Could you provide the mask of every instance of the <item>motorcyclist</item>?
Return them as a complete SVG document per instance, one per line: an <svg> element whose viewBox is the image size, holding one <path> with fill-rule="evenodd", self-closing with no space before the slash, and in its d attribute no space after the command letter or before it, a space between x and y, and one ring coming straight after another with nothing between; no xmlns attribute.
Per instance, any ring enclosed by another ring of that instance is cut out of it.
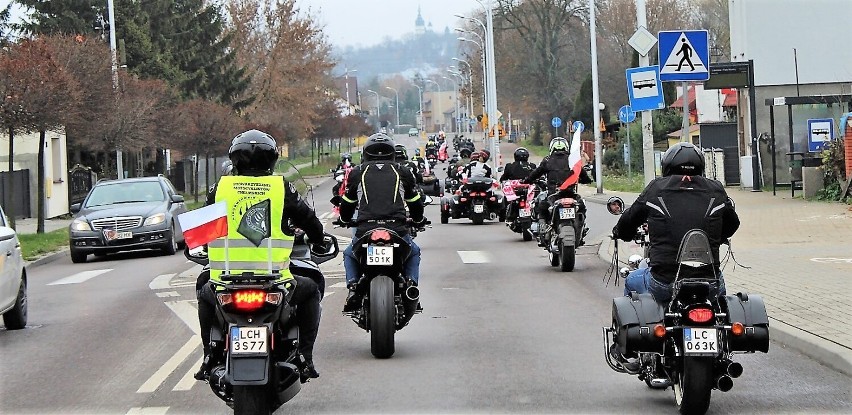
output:
<svg viewBox="0 0 852 415"><path fill-rule="evenodd" d="M399 168L394 161L396 150L393 140L384 134L375 134L369 137L363 148L361 165L355 167L349 183L343 196L340 221L344 223L356 226L354 243L367 232L378 227L388 228L400 235L411 247L411 253L404 263L404 274L410 285L418 285L419 279L420 249L411 237L407 229L408 214L416 226L422 226L429 223L423 215L424 205L413 175L406 169ZM359 306L355 287L360 274L351 243L344 251L344 263L349 294L344 307L344 312L357 310ZM353 224L349 223L357 207L357 221Z"/></svg>
<svg viewBox="0 0 852 415"><path fill-rule="evenodd" d="M434 140L429 140L426 145L425 148L425 153L428 158L431 155L433 155L437 158L438 145L437 144Z"/></svg>
<svg viewBox="0 0 852 415"><path fill-rule="evenodd" d="M471 156L471 162L463 169L462 174L463 178L478 177L492 177L492 168L483 160L486 159L485 155L481 152L474 152Z"/></svg>
<svg viewBox="0 0 852 415"><path fill-rule="evenodd" d="M415 177L417 185L423 183L423 178L416 163L408 159L407 150L405 146L401 144L395 144L395 161L402 166L408 169Z"/></svg>
<svg viewBox="0 0 852 415"><path fill-rule="evenodd" d="M228 210L229 230L227 238L233 248L226 254L223 237L208 243L208 256L210 263L209 281L220 281L223 273L226 256L232 268L238 268L240 272L268 273L268 268L250 270L250 265L239 266L240 262L255 263L262 257L264 264L269 258L272 249L272 264L288 264L294 238L289 223L305 231L313 252L322 253L326 252L323 227L311 207L306 204L292 185L286 179L271 175L279 155L274 138L268 134L257 130L249 130L234 137L229 150L229 157L233 164L232 176L223 176L207 196L206 205L225 201ZM289 303L296 307L295 320L299 328L299 350L307 362L302 376L306 378L315 378L319 376L313 361L313 348L320 322L320 292L317 284L309 278L291 274L288 268L282 268L278 282L295 281L292 298ZM213 325L217 324L215 288L212 283L204 280L198 293L198 311L204 357L200 370L195 375L195 379L202 380L209 378L209 371L215 364L211 358L210 335ZM265 216L271 220L270 236L250 234L242 228L250 211ZM262 239L270 239L276 247L270 249ZM252 242L248 236L253 236L260 244Z"/></svg>
<svg viewBox="0 0 852 415"><path fill-rule="evenodd" d="M513 154L514 161L506 164L503 172L499 180L502 182L508 180L524 180L532 171L536 169L536 164L528 162L530 154L528 150L523 147L518 147Z"/></svg>
<svg viewBox="0 0 852 415"><path fill-rule="evenodd" d="M678 143L665 152L661 159L662 176L650 182L629 209L624 212L613 230L613 235L620 239L628 241L633 240L639 226L647 222L650 242L649 251L649 267L636 270L629 274L625 282L624 294L629 296L631 291L642 293L650 292L658 302L668 303L672 294L672 285L677 269L677 255L682 238L689 230L700 229L706 232L712 249L715 270L720 277L718 295L725 295L725 285L719 267L719 245L732 236L739 227L740 222L733 205L720 182L703 177L705 159L698 148L689 143Z"/></svg>
<svg viewBox="0 0 852 415"><path fill-rule="evenodd" d="M426 164L425 160L421 155L420 149L416 147L414 155L411 160L417 165L417 170L419 171L424 169Z"/></svg>
<svg viewBox="0 0 852 415"><path fill-rule="evenodd" d="M579 213L585 214L586 208L581 196L576 191L576 184L565 186L566 182L572 175L576 174L569 162L569 148L567 140L562 137L554 137L549 144L550 154L543 159L539 166L521 181L526 184L533 184L540 176L547 175L547 196L539 200L537 210L539 229L543 229L549 221L549 208L553 201L563 197L570 196L576 200ZM593 182L584 169L580 168L578 182L584 184ZM583 236L587 231L587 227L583 231Z"/></svg>
<svg viewBox="0 0 852 415"><path fill-rule="evenodd" d="M341 160L338 164L335 170L342 170L350 167L353 165L352 161L352 157L350 153L343 153L341 156Z"/></svg>

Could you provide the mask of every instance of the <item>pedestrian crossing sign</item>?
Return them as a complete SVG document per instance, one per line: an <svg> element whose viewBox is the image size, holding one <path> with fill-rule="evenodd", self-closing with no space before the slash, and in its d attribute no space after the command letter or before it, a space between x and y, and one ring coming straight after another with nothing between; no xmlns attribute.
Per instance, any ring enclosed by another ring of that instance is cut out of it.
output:
<svg viewBox="0 0 852 415"><path fill-rule="evenodd" d="M709 39L707 30L687 30L685 31L662 31L658 33L658 54L660 61L660 81L704 81L709 79Z"/></svg>

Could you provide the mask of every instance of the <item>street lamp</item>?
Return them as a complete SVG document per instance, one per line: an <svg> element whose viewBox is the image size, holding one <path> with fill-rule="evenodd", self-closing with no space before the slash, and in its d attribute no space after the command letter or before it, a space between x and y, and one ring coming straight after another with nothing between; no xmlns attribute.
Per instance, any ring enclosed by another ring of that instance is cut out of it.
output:
<svg viewBox="0 0 852 415"><path fill-rule="evenodd" d="M431 83L437 86L438 90L437 108L440 115L440 130L443 130L443 114L440 101L441 95L441 85L436 82L430 79L425 79L426 84ZM435 118L433 114L433 125L435 122Z"/></svg>
<svg viewBox="0 0 852 415"><path fill-rule="evenodd" d="M400 125L399 114L399 98L398 91L391 87L387 86L384 88L394 91L396 96L396 127L398 130L399 123Z"/></svg>
<svg viewBox="0 0 852 415"><path fill-rule="evenodd" d="M494 26L492 9L484 4L481 0L474 0L485 9L487 25L477 20L476 20L485 30L485 55L489 56L486 61L487 71L487 84L486 95L488 102L487 108L488 112L488 131L496 130L496 125L498 122L497 115L498 111L497 107L496 86L496 66L494 48ZM499 166L499 148L497 144L499 137L497 131L494 131L495 137L491 142L492 152L494 154L495 166ZM475 20L472 17L467 20Z"/></svg>
<svg viewBox="0 0 852 415"><path fill-rule="evenodd" d="M414 83L411 83L418 89L419 99L419 112L418 116L417 121L419 121L418 129L422 131L424 129L423 110L422 104L423 104L422 94L423 92L423 88L418 85Z"/></svg>
<svg viewBox="0 0 852 415"><path fill-rule="evenodd" d="M376 109L377 109L376 113L377 119L377 123L380 129L381 126L380 115L379 99L379 95L376 91L370 90L369 89L366 91L376 95Z"/></svg>

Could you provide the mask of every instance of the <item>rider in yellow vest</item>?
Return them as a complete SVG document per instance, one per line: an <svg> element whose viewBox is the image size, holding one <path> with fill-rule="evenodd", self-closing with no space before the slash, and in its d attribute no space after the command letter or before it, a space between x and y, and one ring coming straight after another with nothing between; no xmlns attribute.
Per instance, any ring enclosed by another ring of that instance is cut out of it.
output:
<svg viewBox="0 0 852 415"><path fill-rule="evenodd" d="M277 144L270 135L256 130L249 130L235 137L229 150L229 157L233 165L233 175L223 176L207 196L207 204L225 201L228 209L227 264L224 237L208 243L208 256L210 263L210 280L219 282L226 269L230 273L254 272L258 274L268 274L270 269L280 274L279 282L295 281L295 290L290 301L296 308L295 320L299 327L300 337L299 350L306 360L305 377L314 378L320 376L314 366L312 353L320 318L320 295L318 285L309 278L292 275L288 266L294 238L289 226L289 222L305 231L315 253L325 252L323 227L312 210L301 198L290 183L281 177L271 175L278 158ZM212 284L205 283L199 292L199 318L205 358L195 379L206 379L215 363L211 361L210 333L213 325L218 323L215 314L216 301Z"/></svg>

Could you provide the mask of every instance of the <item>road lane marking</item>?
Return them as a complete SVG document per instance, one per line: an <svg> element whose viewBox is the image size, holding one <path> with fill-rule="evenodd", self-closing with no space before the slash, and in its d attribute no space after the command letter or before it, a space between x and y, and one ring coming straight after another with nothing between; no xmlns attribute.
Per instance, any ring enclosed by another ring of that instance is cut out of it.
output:
<svg viewBox="0 0 852 415"><path fill-rule="evenodd" d="M490 260L486 252L482 251L457 251L457 252L463 263L468 264L488 263Z"/></svg>
<svg viewBox="0 0 852 415"><path fill-rule="evenodd" d="M133 407L128 411L126 415L165 415L170 407Z"/></svg>
<svg viewBox="0 0 852 415"><path fill-rule="evenodd" d="M114 269L101 269L97 270L83 271L64 278L58 280L46 285L58 285L75 284L84 282L99 275L112 271Z"/></svg>
<svg viewBox="0 0 852 415"><path fill-rule="evenodd" d="M198 302L194 300L181 300L179 301L168 301L164 303L192 330L195 335L200 335L200 328L198 318L198 313L197 308L192 304Z"/></svg>
<svg viewBox="0 0 852 415"><path fill-rule="evenodd" d="M181 363L186 360L188 356L201 346L200 335L192 335L188 342L152 375L135 393L150 393L155 391L165 380L170 374L174 372Z"/></svg>
<svg viewBox="0 0 852 415"><path fill-rule="evenodd" d="M346 288L346 283L344 282L339 282L334 284L330 286L328 287L330 288Z"/></svg>
<svg viewBox="0 0 852 415"><path fill-rule="evenodd" d="M191 389L198 381L194 377L194 373L198 367L200 367L203 360L203 355L195 364L191 366L189 371L184 375L172 390L173 391L187 391Z"/></svg>
<svg viewBox="0 0 852 415"><path fill-rule="evenodd" d="M157 296L162 298L167 297L180 297L179 293L175 291L165 291L163 292L159 292L155 293Z"/></svg>
<svg viewBox="0 0 852 415"><path fill-rule="evenodd" d="M171 288L170 281L176 274L172 273L170 274L163 274L158 276L153 279L149 285L150 290L167 289Z"/></svg>

